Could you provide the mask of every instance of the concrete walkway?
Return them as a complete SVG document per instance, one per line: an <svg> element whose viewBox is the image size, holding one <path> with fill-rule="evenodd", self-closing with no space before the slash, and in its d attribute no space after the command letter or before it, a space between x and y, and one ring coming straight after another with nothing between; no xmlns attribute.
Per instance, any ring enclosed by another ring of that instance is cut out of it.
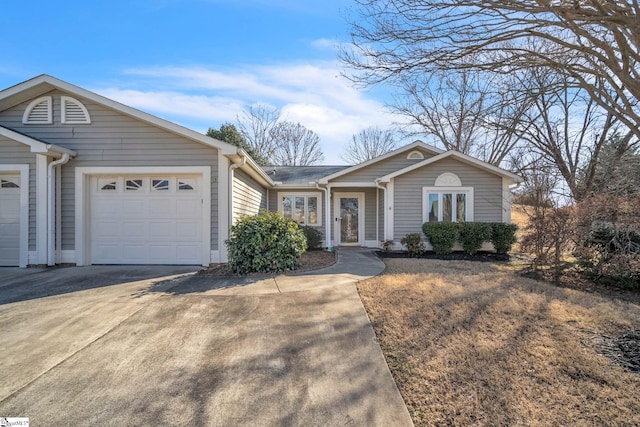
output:
<svg viewBox="0 0 640 427"><path fill-rule="evenodd" d="M382 272L383 264L367 250L340 250L338 263L320 272L271 278L231 280L186 274L120 283L28 299L0 305L0 348L11 350L0 352L0 376L5 387L0 397L0 416L28 416L34 425L148 425L277 426L412 426L411 420L389 372L355 287L356 281ZM25 276L33 279L54 277L48 272ZM68 270L89 272L94 266ZM95 267L105 269L122 267Z"/></svg>

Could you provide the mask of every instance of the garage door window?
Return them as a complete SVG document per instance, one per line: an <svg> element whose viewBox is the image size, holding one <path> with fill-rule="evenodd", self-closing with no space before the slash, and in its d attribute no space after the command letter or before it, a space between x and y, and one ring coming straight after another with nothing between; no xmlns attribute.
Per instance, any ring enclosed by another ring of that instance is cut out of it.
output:
<svg viewBox="0 0 640 427"><path fill-rule="evenodd" d="M141 179L127 179L125 183L125 190L128 191L140 191L144 189L143 185L144 181Z"/></svg>
<svg viewBox="0 0 640 427"><path fill-rule="evenodd" d="M152 190L155 191L168 191L169 189L169 180L167 179L153 179L152 182Z"/></svg>
<svg viewBox="0 0 640 427"><path fill-rule="evenodd" d="M178 191L191 191L195 190L195 180L193 179L181 179L179 180L178 181Z"/></svg>
<svg viewBox="0 0 640 427"><path fill-rule="evenodd" d="M111 178L101 178L99 179L98 180L98 187L99 191L113 191L117 190L117 182L115 179Z"/></svg>
<svg viewBox="0 0 640 427"><path fill-rule="evenodd" d="M19 188L19 186L17 183L10 180L7 180L4 179L0 180L0 188Z"/></svg>

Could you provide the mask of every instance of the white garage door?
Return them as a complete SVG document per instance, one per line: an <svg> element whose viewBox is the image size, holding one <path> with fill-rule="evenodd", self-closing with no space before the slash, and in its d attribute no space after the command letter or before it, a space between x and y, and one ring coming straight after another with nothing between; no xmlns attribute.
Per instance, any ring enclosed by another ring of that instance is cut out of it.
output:
<svg viewBox="0 0 640 427"><path fill-rule="evenodd" d="M0 266L19 266L20 227L20 198L19 175L0 175Z"/></svg>
<svg viewBox="0 0 640 427"><path fill-rule="evenodd" d="M91 177L90 226L90 242L91 264L201 264L202 252L202 225L203 221L202 204L201 176L194 175L132 176Z"/></svg>

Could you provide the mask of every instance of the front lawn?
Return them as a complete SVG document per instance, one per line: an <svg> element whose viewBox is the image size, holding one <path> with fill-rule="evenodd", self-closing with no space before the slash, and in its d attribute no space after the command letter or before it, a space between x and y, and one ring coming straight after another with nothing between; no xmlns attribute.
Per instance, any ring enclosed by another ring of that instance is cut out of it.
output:
<svg viewBox="0 0 640 427"><path fill-rule="evenodd" d="M443 425L640 425L640 374L624 368L611 357L617 356L616 339L629 331L640 330L640 305L585 292L562 288L518 276L507 264L415 259L384 259L388 269L382 275L359 283L358 288L390 368L416 426Z"/></svg>

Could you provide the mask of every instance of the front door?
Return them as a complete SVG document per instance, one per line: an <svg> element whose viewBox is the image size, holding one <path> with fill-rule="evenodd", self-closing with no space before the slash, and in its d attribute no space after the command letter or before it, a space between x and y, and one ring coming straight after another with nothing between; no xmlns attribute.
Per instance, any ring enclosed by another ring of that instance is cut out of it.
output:
<svg viewBox="0 0 640 427"><path fill-rule="evenodd" d="M335 193L334 211L336 215L336 223L335 234L339 245L362 245L362 240L364 229L364 220L363 203L364 195L361 193Z"/></svg>

